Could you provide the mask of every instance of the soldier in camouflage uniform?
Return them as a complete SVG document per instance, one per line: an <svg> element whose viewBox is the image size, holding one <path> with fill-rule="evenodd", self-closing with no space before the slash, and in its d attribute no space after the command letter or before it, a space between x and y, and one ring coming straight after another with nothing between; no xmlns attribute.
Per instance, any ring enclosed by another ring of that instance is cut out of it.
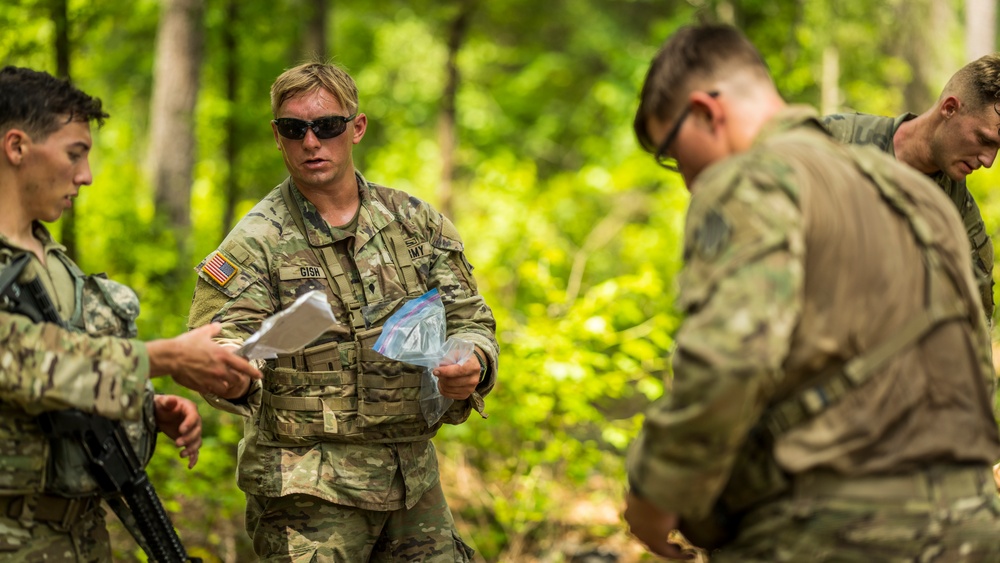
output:
<svg viewBox="0 0 1000 563"><path fill-rule="evenodd" d="M496 381L498 349L492 312L479 294L457 230L448 219L417 198L367 181L354 167L351 150L364 136L368 118L358 110L358 93L353 79L338 66L310 63L285 71L271 87L274 138L290 175L245 216L221 244L201 263L189 320L191 328L213 321L222 323L224 342L237 346L257 330L265 319L292 304L311 289L324 292L336 316L336 325L301 352L266 361L263 380L222 396L205 395L212 405L247 417L238 460L238 485L247 495L246 527L261 561L469 561L473 552L459 537L441 489L435 451L430 440L442 424L427 425L420 413L418 397L421 368L389 359L371 350L387 318L404 303L436 287L444 299L448 334L474 343L475 355L466 363L435 368L441 394L456 401L442 421L458 425L474 409L483 416L483 399Z"/></svg>
<svg viewBox="0 0 1000 563"><path fill-rule="evenodd" d="M45 73L8 66L0 71L0 200L0 271L24 252L32 255L27 270L41 281L60 315L73 329L64 330L52 324L36 324L24 316L8 313L0 306L0 560L7 562L62 561L111 562L110 545L97 485L82 468L86 463L59 441L48 442L35 418L44 411L74 408L123 422L140 456L149 461L157 428L173 439L193 468L201 443L201 420L194 402L176 395L153 395L149 377L173 373L178 381L198 391L221 391L242 377L229 371L260 377L255 368L211 340L218 326L172 339L145 343L134 338L139 305L135 292L100 275L84 275L40 222L57 220L83 186L92 183L88 155L91 145L90 122L105 119L100 101Z"/></svg>
<svg viewBox="0 0 1000 563"><path fill-rule="evenodd" d="M704 25L679 29L655 57L644 83L634 126L641 144L665 166L682 173L691 191L678 304L686 316L677 333L671 392L648 409L642 431L628 453L629 492L625 516L633 533L659 555L682 556L667 535L676 528L695 544L714 549L712 562L892 561L1000 562L1000 504L993 490L989 463L1000 455L1000 439L991 407L992 383L989 334L971 267L963 222L941 190L920 173L871 148L842 145L829 136L812 109L783 103L757 50L732 26Z"/></svg>
<svg viewBox="0 0 1000 563"><path fill-rule="evenodd" d="M1000 145L1000 54L991 54L969 63L951 77L934 106L919 115L905 113L895 118L856 113L833 114L823 117L824 126L840 141L860 145L872 145L924 173L937 183L961 213L971 248L973 266L987 320L991 320L994 312L993 281L994 249L977 205L966 185L965 177L981 166L989 168L993 163Z"/></svg>

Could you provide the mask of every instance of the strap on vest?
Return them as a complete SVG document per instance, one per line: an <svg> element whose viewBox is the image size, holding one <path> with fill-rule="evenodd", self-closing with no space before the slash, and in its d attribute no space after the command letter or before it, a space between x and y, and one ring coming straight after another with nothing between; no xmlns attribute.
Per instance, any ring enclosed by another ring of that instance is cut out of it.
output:
<svg viewBox="0 0 1000 563"><path fill-rule="evenodd" d="M66 268L72 278L74 286L74 309L67 320L67 324L76 327L84 328L84 324L82 317L83 295L84 282L86 275L70 258L61 252L55 253L60 261Z"/></svg>
<svg viewBox="0 0 1000 563"><path fill-rule="evenodd" d="M293 411L304 411L319 412L324 410L337 411L353 411L357 409L358 402L356 397L300 397L276 396L266 390L262 390L262 403L277 409Z"/></svg>
<svg viewBox="0 0 1000 563"><path fill-rule="evenodd" d="M338 295L349 312L353 329L356 332L365 328L366 324L362 312L361 314L362 305L357 299L346 273L343 269L342 265L331 246L324 246L318 256L328 273L337 285Z"/></svg>
<svg viewBox="0 0 1000 563"><path fill-rule="evenodd" d="M358 402L358 414L368 416L385 416L408 415L415 415L421 413L420 404L416 401L399 401L395 402Z"/></svg>
<svg viewBox="0 0 1000 563"><path fill-rule="evenodd" d="M314 372L329 371L338 371L342 369L340 342L329 342L324 344L311 347L296 353L283 354L272 360L267 361L272 368L277 367Z"/></svg>
<svg viewBox="0 0 1000 563"><path fill-rule="evenodd" d="M308 371L300 363L298 368L288 365L288 369L297 371L277 371L272 368L267 375L268 382L278 385L295 386L337 386L352 385L357 383L357 370L319 371ZM283 359L279 357L277 360L268 360L283 368L278 360Z"/></svg>
<svg viewBox="0 0 1000 563"><path fill-rule="evenodd" d="M867 382L885 362L925 337L941 324L970 317L970 311L965 301L961 299L958 282L947 269L940 268L940 258L933 244L933 233L923 218L917 215L912 204L893 182L885 178L876 167L869 165L864 154L844 146L841 150L850 151L848 155L862 173L874 183L883 199L905 217L924 254L925 270L925 297L926 307L896 333L871 349L847 362L839 369L830 370L827 375L819 377L820 382L769 408L761 419L761 426L775 439L794 427L820 414L850 391ZM958 297L951 305L942 306L935 296L935 274L943 270Z"/></svg>
<svg viewBox="0 0 1000 563"><path fill-rule="evenodd" d="M416 373L409 373L394 377L387 377L376 374L361 374L361 385L366 389L391 389L414 388L421 386L422 374Z"/></svg>
<svg viewBox="0 0 1000 563"><path fill-rule="evenodd" d="M762 420L764 426L774 439L790 429L818 415L849 392L867 382L885 362L912 344L920 340L941 323L966 318L968 314L966 308L955 308L948 312L936 308L923 311L900 331L874 348L848 362L840 369L834 370L820 383L770 408Z"/></svg>
<svg viewBox="0 0 1000 563"><path fill-rule="evenodd" d="M361 309L363 305L358 300L354 293L350 281L332 247L328 245L319 250L310 244L310 248L316 255L327 274L328 278L336 284L339 297L350 314L352 326L355 332L365 329L366 325ZM389 222L383 230L382 235L386 241L399 277L408 296L413 297L418 296L423 292L419 283L415 267L404 241L398 221L394 220ZM302 214L291 192L292 183L290 179L281 185L282 196L296 225L302 234L307 237L307 232Z"/></svg>
<svg viewBox="0 0 1000 563"><path fill-rule="evenodd" d="M280 190L285 203L296 226L307 241L311 250L317 255L318 260L325 271L329 279L336 283L338 291L338 296L344 304L345 309L349 311L354 328L364 327L363 317L360 313L361 306L355 298L349 282L339 262L329 246L325 247L321 253L308 242L308 232L300 209L291 192L293 182L289 178L281 186Z"/></svg>
<svg viewBox="0 0 1000 563"><path fill-rule="evenodd" d="M402 236L399 222L394 220L387 225L385 231L389 243L392 248L393 257L403 284L408 296L418 296L422 293L413 262Z"/></svg>

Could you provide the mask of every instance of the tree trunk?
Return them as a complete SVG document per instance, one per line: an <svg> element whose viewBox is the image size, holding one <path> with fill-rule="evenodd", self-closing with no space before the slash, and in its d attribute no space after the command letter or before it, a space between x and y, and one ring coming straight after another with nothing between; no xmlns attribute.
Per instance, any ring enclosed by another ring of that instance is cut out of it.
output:
<svg viewBox="0 0 1000 563"><path fill-rule="evenodd" d="M439 211L447 217L454 218L453 190L455 154L457 145L456 116L456 98L460 79L457 58L468 29L469 21L474 8L474 0L460 0L458 12L449 25L447 42L448 54L446 65L446 81L442 97L442 105L439 117L438 130L442 164L441 179L438 191L438 199Z"/></svg>
<svg viewBox="0 0 1000 563"><path fill-rule="evenodd" d="M219 240L225 239L234 220L235 210L240 194L237 172L239 168L240 136L238 130L238 68L238 59L236 29L239 16L239 5L242 0L226 0L226 19L222 31L222 42L225 53L225 83L228 112L225 122L226 136L224 150L228 169L226 183L223 219Z"/></svg>
<svg viewBox="0 0 1000 563"><path fill-rule="evenodd" d="M839 51L836 46L831 45L824 48L822 54L821 100L821 114L826 115L836 113L840 105L839 84Z"/></svg>
<svg viewBox="0 0 1000 563"><path fill-rule="evenodd" d="M996 51L996 30L997 0L965 0L965 7L966 39L965 52L966 62L971 61Z"/></svg>
<svg viewBox="0 0 1000 563"><path fill-rule="evenodd" d="M70 48L69 29L67 9L67 0L51 0L50 6L51 16L55 26L55 43L56 75L62 78L71 79L70 67ZM70 207L63 213L60 225L60 241L66 248L67 255L74 261L78 260L76 229L75 207Z"/></svg>
<svg viewBox="0 0 1000 563"><path fill-rule="evenodd" d="M944 60L944 55L929 38L941 38L950 36L954 22L947 4L947 0L912 0L899 3L897 20L902 37L892 39L893 44L899 47L896 53L910 65L911 75L905 84L900 84L904 94L904 110L918 113L929 108L937 98L940 88L943 84L942 76L951 65Z"/></svg>
<svg viewBox="0 0 1000 563"><path fill-rule="evenodd" d="M302 51L305 58L309 60L324 61L327 56L327 37L326 33L328 5L327 0L305 0L304 12L306 16L303 22L304 26L302 37Z"/></svg>
<svg viewBox="0 0 1000 563"><path fill-rule="evenodd" d="M194 121L202 53L204 0L164 0L157 38L151 111L148 168L152 176L157 214L168 219L170 225L177 233L181 248L185 249L190 223L190 199L196 153L196 141Z"/></svg>

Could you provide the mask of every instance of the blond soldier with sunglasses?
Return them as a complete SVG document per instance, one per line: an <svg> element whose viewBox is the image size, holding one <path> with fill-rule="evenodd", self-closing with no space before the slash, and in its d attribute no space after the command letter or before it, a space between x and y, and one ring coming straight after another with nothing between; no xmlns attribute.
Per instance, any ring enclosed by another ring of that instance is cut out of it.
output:
<svg viewBox="0 0 1000 563"><path fill-rule="evenodd" d="M459 536L441 489L435 451L430 440L442 423L462 424L473 409L485 418L483 398L496 383L498 349L493 316L479 292L458 233L450 221L418 198L367 181L354 167L351 149L363 139L369 119L359 108L356 84L342 68L310 62L280 75L271 88L274 139L290 175L242 219L222 243L200 265L189 322L191 327L221 322L223 343L238 345L257 330L264 319L290 306L303 292L323 290L336 316L336 325L301 352L266 361L263 381L250 381L229 393L204 396L214 406L247 417L238 462L237 483L247 496L246 528L261 561L418 561L454 563L471 560L473 552ZM436 368L441 394L456 401L441 421L428 427L419 409L420 368L386 358L371 350L386 320L405 303L436 287L444 300L448 334L474 343L476 352L467 363Z"/></svg>

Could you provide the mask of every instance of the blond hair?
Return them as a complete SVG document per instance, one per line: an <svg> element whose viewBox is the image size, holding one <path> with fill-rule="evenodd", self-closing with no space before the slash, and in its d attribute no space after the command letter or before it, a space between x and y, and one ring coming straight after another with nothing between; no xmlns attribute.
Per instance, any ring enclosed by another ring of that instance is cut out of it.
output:
<svg viewBox="0 0 1000 563"><path fill-rule="evenodd" d="M272 114L277 117L278 110L286 100L297 95L319 89L327 90L349 114L353 115L358 109L358 90L354 81L344 68L333 63L308 62L287 70L280 75L271 86L270 95Z"/></svg>

